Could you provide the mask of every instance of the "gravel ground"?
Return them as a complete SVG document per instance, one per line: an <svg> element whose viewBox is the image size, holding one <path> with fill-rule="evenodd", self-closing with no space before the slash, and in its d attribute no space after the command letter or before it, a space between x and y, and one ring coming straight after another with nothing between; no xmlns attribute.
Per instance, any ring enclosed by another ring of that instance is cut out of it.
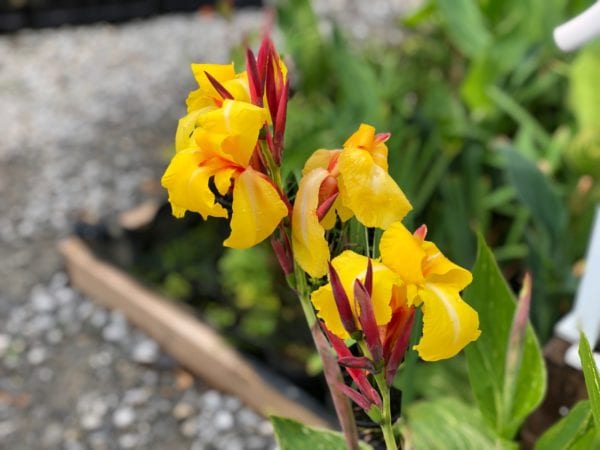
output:
<svg viewBox="0 0 600 450"><path fill-rule="evenodd" d="M87 449L139 448L150 449L268 449L274 447L270 425L233 398L207 388L162 353L154 341L129 325L121 314L100 309L70 287L55 248L57 240L67 235L76 219L109 217L134 206L147 197L163 194L157 182L169 157L176 120L184 114L184 99L195 83L187 66L194 61L228 62L229 48L262 25L261 13L245 9L230 20L208 15L172 15L115 26L105 24L23 32L0 36L0 449ZM355 38L397 40L393 25L396 16L407 8L405 1L372 0L367 4L360 0L315 1L325 29L330 17L338 17L353 25L347 28Z"/></svg>

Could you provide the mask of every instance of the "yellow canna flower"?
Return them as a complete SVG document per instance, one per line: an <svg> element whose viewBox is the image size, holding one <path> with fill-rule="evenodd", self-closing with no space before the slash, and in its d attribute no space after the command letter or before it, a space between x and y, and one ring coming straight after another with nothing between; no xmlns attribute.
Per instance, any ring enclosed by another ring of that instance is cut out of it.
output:
<svg viewBox="0 0 600 450"><path fill-rule="evenodd" d="M313 277L321 277L327 273L327 262L330 257L325 231L335 226L336 216L345 221L355 215L358 221L368 227L386 228L393 222L402 220L412 208L402 191L387 172L387 147L384 142L390 135L376 135L373 127L362 123L359 128L345 143L342 150L317 150L305 164L295 201L292 219L292 240L294 256L301 267Z"/></svg>
<svg viewBox="0 0 600 450"><path fill-rule="evenodd" d="M460 293L473 279L469 271L453 263L443 255L434 243L424 240L426 228L422 227L415 234L411 234L401 222L392 224L383 234L380 243L380 251L382 262L399 276L406 286L408 305L421 306L423 313L423 334L419 344L415 346L421 358L428 361L450 358L455 355L469 343L477 339L480 335L478 313L461 299Z"/></svg>
<svg viewBox="0 0 600 450"><path fill-rule="evenodd" d="M205 219L209 216L231 218L231 233L224 245L235 248L248 248L268 237L288 213L288 209L271 180L251 166L251 161L257 142L259 131L265 123L267 114L264 109L242 101L225 100L221 108L204 111L196 118L198 125L193 131L186 148L177 148L176 153L162 178L162 184L168 191L173 213L176 217L182 217L187 210L199 213ZM221 205L217 200L231 198L231 212Z"/></svg>
<svg viewBox="0 0 600 450"><path fill-rule="evenodd" d="M373 275L373 291L371 297L375 318L377 325L382 326L390 322L392 315L391 297L393 286L402 284L400 277L380 262L372 261ZM345 291L349 296L351 309L358 327L358 309L357 302L352 300L353 285L357 279L364 283L369 258L348 250L333 258L331 263L338 275ZM317 316L324 321L328 330L343 339L350 337L343 324L334 298L332 284L328 283L312 293L311 300L318 312Z"/></svg>
<svg viewBox="0 0 600 450"><path fill-rule="evenodd" d="M199 88L190 93L186 101L188 113L210 106L221 106L223 99L206 75L208 73L222 86L232 95L233 99L246 102L250 102L250 93L246 71L236 74L233 63L230 64L192 64L191 69L198 84Z"/></svg>
<svg viewBox="0 0 600 450"><path fill-rule="evenodd" d="M199 117L209 111L217 109L222 106L224 99L210 80L207 75L208 74L229 92L236 101L250 102L250 95L246 71L236 75L233 64L192 64L191 67L199 87L190 93L186 101L188 114L179 120L176 134L175 145L177 151L193 146L193 132L199 125Z"/></svg>

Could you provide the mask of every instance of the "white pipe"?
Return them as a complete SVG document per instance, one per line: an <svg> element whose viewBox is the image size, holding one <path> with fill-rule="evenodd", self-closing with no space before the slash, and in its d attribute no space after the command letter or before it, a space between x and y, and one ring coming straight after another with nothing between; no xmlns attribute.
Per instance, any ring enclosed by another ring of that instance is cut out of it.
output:
<svg viewBox="0 0 600 450"><path fill-rule="evenodd" d="M554 39L558 47L564 51L571 51L577 49L587 42L597 37L600 37L600 2L597 2L585 11L569 21L557 27L554 31Z"/></svg>
<svg viewBox="0 0 600 450"><path fill-rule="evenodd" d="M565 359L568 364L579 369L577 349L580 330L585 333L593 349L599 341L600 337L600 205L597 208L586 258L584 273L578 289L577 294L572 310L555 325L555 334L565 340L574 344L567 354ZM599 357L596 354L597 362Z"/></svg>

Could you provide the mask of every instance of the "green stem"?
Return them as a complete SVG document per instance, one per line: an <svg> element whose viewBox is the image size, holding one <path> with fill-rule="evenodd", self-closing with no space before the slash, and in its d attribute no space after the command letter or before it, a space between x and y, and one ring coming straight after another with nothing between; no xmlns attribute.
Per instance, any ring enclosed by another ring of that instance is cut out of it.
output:
<svg viewBox="0 0 600 450"><path fill-rule="evenodd" d="M390 395L390 391L385 379L384 372L373 375L378 386L383 403L382 410L382 419L380 424L387 450L398 450L398 445L395 438L392 425L391 402Z"/></svg>
<svg viewBox="0 0 600 450"><path fill-rule="evenodd" d="M375 380L380 394L382 398L382 403L381 420L379 424L383 434L387 450L398 450L398 447L393 430L392 421L390 391L385 378L385 372L379 371L378 373L372 374ZM364 339L361 338L356 341L363 355L372 360L374 360Z"/></svg>
<svg viewBox="0 0 600 450"><path fill-rule="evenodd" d="M306 275L296 264L295 268L296 290L302 306L314 343L323 363L324 373L341 427L349 450L359 450L358 439L358 433L354 416L349 399L341 392L336 387L337 383L343 383L343 377L339 366L335 358L331 352L329 345L319 326L314 310L310 301L310 292L306 282Z"/></svg>

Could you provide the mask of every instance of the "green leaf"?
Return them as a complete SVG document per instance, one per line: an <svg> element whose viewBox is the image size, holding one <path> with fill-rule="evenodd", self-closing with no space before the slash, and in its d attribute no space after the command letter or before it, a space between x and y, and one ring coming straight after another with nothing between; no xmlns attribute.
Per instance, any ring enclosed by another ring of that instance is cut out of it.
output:
<svg viewBox="0 0 600 450"><path fill-rule="evenodd" d="M553 242L560 242L564 236L564 230L567 222L566 212L563 203L548 179L531 160L526 158L512 148L505 148L503 152L506 163L506 169L509 181L516 189L518 198L529 208L534 218L548 233Z"/></svg>
<svg viewBox="0 0 600 450"><path fill-rule="evenodd" d="M540 437L533 450L566 450L571 448L573 444L587 432L592 424L592 416L589 401L585 400L577 403L568 414L550 428Z"/></svg>
<svg viewBox="0 0 600 450"><path fill-rule="evenodd" d="M446 25L445 29L453 43L457 47L467 56L473 57L483 53L492 41L492 36L488 30L483 16L476 0L437 0L437 4L438 10Z"/></svg>
<svg viewBox="0 0 600 450"><path fill-rule="evenodd" d="M281 450L346 450L347 448L345 441L341 433L328 430L312 428L291 419L276 416L272 416L271 420L274 428L276 440ZM371 446L361 442L359 447L363 450L372 450Z"/></svg>
<svg viewBox="0 0 600 450"><path fill-rule="evenodd" d="M512 384L506 382L506 363L510 334L516 307L514 296L503 277L495 261L492 253L483 238L479 235L478 256L473 271L473 282L464 293L464 299L479 312L481 334L480 338L466 348L469 375L473 391L483 415L494 430L502 437L508 439L512 438L524 420L542 400L546 385L546 373L540 347L531 325L527 325L522 353L522 360ZM513 392L513 396L507 397L506 390Z"/></svg>
<svg viewBox="0 0 600 450"><path fill-rule="evenodd" d="M517 444L498 437L485 422L477 409L454 398L439 398L433 401L417 402L406 410L407 423L402 426L402 433L406 442L406 448L415 448L421 450L458 450L503 449L507 450L517 449Z"/></svg>
<svg viewBox="0 0 600 450"><path fill-rule="evenodd" d="M583 371L591 407L597 429L600 430L600 375L597 367L594 358L588 339L582 331L580 335L579 354L581 359Z"/></svg>

